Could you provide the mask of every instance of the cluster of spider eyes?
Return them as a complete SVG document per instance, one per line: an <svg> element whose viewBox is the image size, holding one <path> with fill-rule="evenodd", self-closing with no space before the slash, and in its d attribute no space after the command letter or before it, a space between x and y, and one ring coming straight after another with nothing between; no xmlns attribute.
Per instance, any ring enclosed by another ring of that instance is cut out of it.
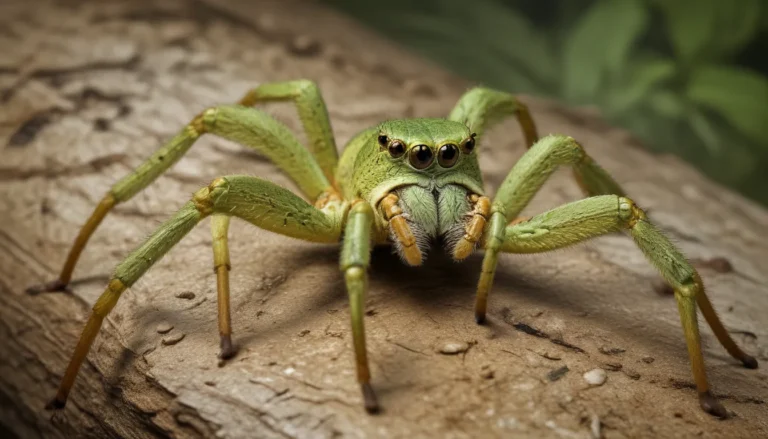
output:
<svg viewBox="0 0 768 439"><path fill-rule="evenodd" d="M462 142L460 147L451 143L440 146L437 153L437 160L439 165L444 168L449 168L453 166L458 162L459 156L459 150L465 154L469 154L475 149L475 133ZM408 152L408 158L411 165L417 169L424 169L430 166L434 160L434 156L431 149L426 145L420 144L412 147ZM406 154L406 146L402 141L394 139L390 139L385 135L378 135L378 142L381 147L387 149L391 157L395 158L399 158Z"/></svg>

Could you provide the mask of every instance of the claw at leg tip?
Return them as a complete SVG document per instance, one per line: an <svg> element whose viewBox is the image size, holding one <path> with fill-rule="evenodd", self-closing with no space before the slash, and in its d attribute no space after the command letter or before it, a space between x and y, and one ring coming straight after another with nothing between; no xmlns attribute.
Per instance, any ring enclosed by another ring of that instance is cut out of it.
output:
<svg viewBox="0 0 768 439"><path fill-rule="evenodd" d="M59 410L64 408L66 404L66 400L61 400L58 396L56 397L46 404L45 409L50 411L53 410Z"/></svg>
<svg viewBox="0 0 768 439"><path fill-rule="evenodd" d="M475 320L477 324L484 324L486 319L485 313L481 313L477 312L475 314Z"/></svg>
<svg viewBox="0 0 768 439"><path fill-rule="evenodd" d="M405 261L411 266L416 267L421 265L423 261L422 255L420 250L415 246L411 247L407 247L403 252Z"/></svg>
<svg viewBox="0 0 768 439"><path fill-rule="evenodd" d="M699 394L699 400L701 408L706 412L710 414L719 418L726 419L729 417L728 411L718 400L718 399L708 391Z"/></svg>
<svg viewBox="0 0 768 439"><path fill-rule="evenodd" d="M454 249L453 255L453 259L457 261L461 261L467 258L471 254L474 249L475 244L466 240L465 238L462 238L457 244Z"/></svg>
<svg viewBox="0 0 768 439"><path fill-rule="evenodd" d="M365 410L370 414L375 414L379 413L380 409L375 393L370 383L362 383L361 388L364 400Z"/></svg>
<svg viewBox="0 0 768 439"><path fill-rule="evenodd" d="M746 354L742 360L743 366L749 369L757 369L758 367L758 362L756 358L748 355L747 356Z"/></svg>
<svg viewBox="0 0 768 439"><path fill-rule="evenodd" d="M234 357L238 350L233 346L230 335L222 335L220 341L220 348L219 359L226 360Z"/></svg>

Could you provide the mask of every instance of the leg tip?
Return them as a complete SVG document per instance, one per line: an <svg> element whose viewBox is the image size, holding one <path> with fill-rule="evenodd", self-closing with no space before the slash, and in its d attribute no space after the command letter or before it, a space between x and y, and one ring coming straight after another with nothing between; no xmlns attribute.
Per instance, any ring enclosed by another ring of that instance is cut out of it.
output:
<svg viewBox="0 0 768 439"><path fill-rule="evenodd" d="M475 243L469 241L465 238L463 238L455 245L452 256L455 261L461 261L467 258L475 249Z"/></svg>
<svg viewBox="0 0 768 439"><path fill-rule="evenodd" d="M377 398L373 389L370 383L362 383L361 386L364 402L364 406L367 413L372 414L376 414L380 412L380 407L378 403Z"/></svg>
<svg viewBox="0 0 768 439"><path fill-rule="evenodd" d="M742 359L743 366L749 369L757 369L758 367L758 362L756 358L748 355L745 355Z"/></svg>
<svg viewBox="0 0 768 439"><path fill-rule="evenodd" d="M485 323L486 319L485 313L481 313L477 312L475 314L475 320L478 325L481 325Z"/></svg>
<svg viewBox="0 0 768 439"><path fill-rule="evenodd" d="M69 292L68 288L68 284L61 281L57 279L53 281L37 285L31 286L25 290L26 294L32 295L36 295L41 293L52 292Z"/></svg>
<svg viewBox="0 0 768 439"><path fill-rule="evenodd" d="M50 411L53 410L58 410L63 409L66 405L66 399L60 399L58 396L56 397L46 404L45 409Z"/></svg>
<svg viewBox="0 0 768 439"><path fill-rule="evenodd" d="M708 391L699 394L699 400L701 408L706 412L710 414L719 418L725 419L729 417L728 412L724 406L717 400L717 398Z"/></svg>
<svg viewBox="0 0 768 439"><path fill-rule="evenodd" d="M423 261L423 257L420 249L415 245L411 247L407 247L402 251L403 258L408 265L413 267L417 267L422 265Z"/></svg>
<svg viewBox="0 0 768 439"><path fill-rule="evenodd" d="M221 360L225 360L230 359L236 355L237 349L233 346L230 335L222 335L220 341L220 352L218 356Z"/></svg>

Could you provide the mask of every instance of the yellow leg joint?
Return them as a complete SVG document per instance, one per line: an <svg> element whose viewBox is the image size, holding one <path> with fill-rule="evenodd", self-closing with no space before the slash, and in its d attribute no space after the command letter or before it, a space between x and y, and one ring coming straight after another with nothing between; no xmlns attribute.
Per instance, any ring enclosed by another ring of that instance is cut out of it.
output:
<svg viewBox="0 0 768 439"><path fill-rule="evenodd" d="M209 131L209 127L215 124L216 119L218 111L216 108L209 108L196 116L188 126L188 128L191 132L194 137L198 137L205 133Z"/></svg>
<svg viewBox="0 0 768 439"><path fill-rule="evenodd" d="M196 208L205 216L210 215L213 211L214 204L215 200L214 193L226 188L229 184L225 177L220 177L215 179L206 187L200 189L194 193L192 200Z"/></svg>
<svg viewBox="0 0 768 439"><path fill-rule="evenodd" d="M94 315L102 318L109 314L109 313L117 303L121 295L127 288L120 279L114 279L111 280L103 294L98 299L93 308Z"/></svg>
<svg viewBox="0 0 768 439"><path fill-rule="evenodd" d="M338 191L332 186L319 195L314 204L315 208L322 209L332 202L341 202L342 198Z"/></svg>
<svg viewBox="0 0 768 439"><path fill-rule="evenodd" d="M619 197L619 217L626 222L628 228L634 228L638 221L643 221L647 219L645 212L634 203L631 199L624 197Z"/></svg>

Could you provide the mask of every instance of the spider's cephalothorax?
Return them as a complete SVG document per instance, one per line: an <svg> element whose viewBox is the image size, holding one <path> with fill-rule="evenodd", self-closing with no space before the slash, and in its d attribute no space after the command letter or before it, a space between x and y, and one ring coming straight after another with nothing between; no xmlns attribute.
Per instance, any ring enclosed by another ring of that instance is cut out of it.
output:
<svg viewBox="0 0 768 439"><path fill-rule="evenodd" d="M360 198L375 206L377 243L392 242L402 259L410 265L419 265L432 244L441 243L456 260L467 257L480 237L490 206L489 200L483 196L483 183L475 150L476 136L464 123L443 119L406 119L388 121L373 129L363 132L350 142L341 158L337 176L343 195L348 199Z"/></svg>
<svg viewBox="0 0 768 439"><path fill-rule="evenodd" d="M415 119L388 121L360 133L350 141L339 159L325 104L316 85L309 80L263 84L252 90L236 105L214 107L201 113L143 164L111 188L80 231L57 280L28 290L34 292L66 289L81 251L100 222L116 204L127 201L170 167L205 133L221 136L259 151L287 173L296 183L305 198L269 182L250 176L221 176L195 193L191 200L118 265L104 293L98 298L50 408L63 408L79 370L102 323L124 292L207 215L212 217L214 267L217 278L221 358L234 356L229 307L229 272L228 229L230 216L237 216L261 228L293 237L316 242L342 242L341 265L349 295L356 368L366 410L376 412L378 405L370 380L363 320L371 244L393 243L400 256L410 265L420 265L430 243L440 240L456 261L465 258L478 246L485 250L477 291L474 316L479 324L485 320L487 301L500 253L536 253L564 247L607 233L626 231L675 291L701 408L717 416L725 417L728 413L710 391L705 372L697 321L697 307L726 351L749 368L757 368L757 361L739 348L723 326L706 295L698 272L600 166L571 137L551 136L539 139L526 107L511 94L479 87L466 92L446 119ZM516 116L530 149L514 166L491 200L484 195L476 143L489 126L507 116ZM588 197L565 205L522 221L518 215L559 165L572 165L577 182ZM285 126L253 107L259 101L294 100L310 142L306 149Z"/></svg>

